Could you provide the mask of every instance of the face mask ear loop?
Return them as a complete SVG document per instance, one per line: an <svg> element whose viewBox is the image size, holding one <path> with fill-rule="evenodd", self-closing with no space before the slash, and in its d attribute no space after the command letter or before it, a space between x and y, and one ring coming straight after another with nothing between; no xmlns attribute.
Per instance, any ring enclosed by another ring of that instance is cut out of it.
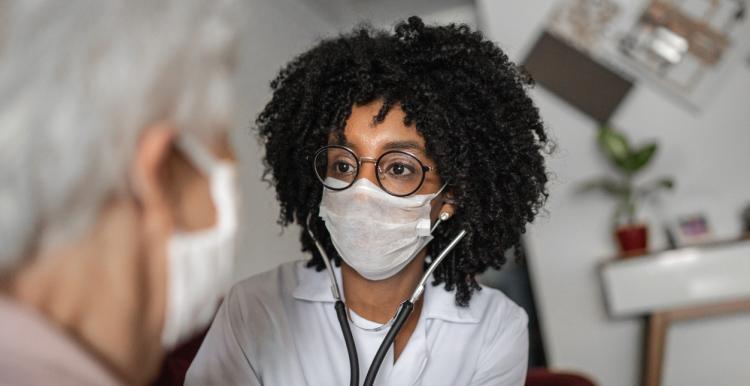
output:
<svg viewBox="0 0 750 386"><path fill-rule="evenodd" d="M447 182L435 193L435 197L436 196L440 195L447 186L448 184L448 182Z"/></svg>
<svg viewBox="0 0 750 386"><path fill-rule="evenodd" d="M437 220L430 230L431 235L433 232L434 234L435 229L440 225L443 220L440 218L437 219Z"/></svg>
<svg viewBox="0 0 750 386"><path fill-rule="evenodd" d="M209 176L219 162L215 156L197 141L194 137L187 133L183 133L176 138L176 147L182 151L189 158L192 163L200 172L206 176Z"/></svg>

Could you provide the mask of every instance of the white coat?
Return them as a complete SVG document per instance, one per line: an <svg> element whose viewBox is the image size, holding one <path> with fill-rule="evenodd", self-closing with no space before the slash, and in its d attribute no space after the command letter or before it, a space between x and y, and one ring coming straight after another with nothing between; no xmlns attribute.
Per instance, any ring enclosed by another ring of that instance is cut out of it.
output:
<svg viewBox="0 0 750 386"><path fill-rule="evenodd" d="M309 385L348 385L350 372L347 352L335 311L327 272L306 268L303 261L285 264L273 270L242 281L234 287L221 307L215 320L187 375L186 385L257 385L280 386ZM474 293L468 308L455 305L454 293L428 285L424 294L424 304L415 330L395 364L392 350L384 360L376 379L376 385L492 385L523 386L527 367L528 345L527 314L498 290L485 287ZM352 326L360 364L360 383L364 381L367 369L385 333L368 331ZM359 326L372 323L353 315Z"/></svg>

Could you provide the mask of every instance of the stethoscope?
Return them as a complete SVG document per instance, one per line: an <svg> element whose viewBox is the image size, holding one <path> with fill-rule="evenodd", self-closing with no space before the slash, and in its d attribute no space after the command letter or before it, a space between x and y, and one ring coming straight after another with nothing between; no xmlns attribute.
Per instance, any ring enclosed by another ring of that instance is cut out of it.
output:
<svg viewBox="0 0 750 386"><path fill-rule="evenodd" d="M418 283L410 298L401 303L394 317L382 327L391 326L378 349L369 367L363 386L372 386L382 363L395 338L412 312L415 304L424 292L426 282L435 269L466 234L466 230L461 230L458 234L440 253L432 262ZM342 300L334 270L328 257L322 246L312 233L310 223L312 214L307 217L308 233L322 257L331 281L331 289L335 302L335 309L345 342L348 354L350 366L350 386L359 386L359 366L356 348L349 324L350 318L345 304ZM442 221L448 220L449 216L444 213L438 219L431 229L431 234Z"/></svg>

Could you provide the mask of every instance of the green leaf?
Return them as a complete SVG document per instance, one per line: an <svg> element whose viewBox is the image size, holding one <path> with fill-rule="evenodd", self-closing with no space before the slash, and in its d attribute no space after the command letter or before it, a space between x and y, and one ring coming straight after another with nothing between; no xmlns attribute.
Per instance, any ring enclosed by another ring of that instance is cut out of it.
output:
<svg viewBox="0 0 750 386"><path fill-rule="evenodd" d="M579 194L582 193L588 193L594 191L602 191L607 194L614 196L621 196L627 193L627 187L622 182L605 177L600 177L585 181L579 185L577 190Z"/></svg>
<svg viewBox="0 0 750 386"><path fill-rule="evenodd" d="M654 182L654 183L657 188L661 188L669 190L673 189L675 185L675 183L673 179L669 177L662 177Z"/></svg>
<svg viewBox="0 0 750 386"><path fill-rule="evenodd" d="M638 193L639 197L643 198L660 190L670 190L674 189L675 184L672 178L668 177L662 177L646 184L645 184L643 188L639 189Z"/></svg>
<svg viewBox="0 0 750 386"><path fill-rule="evenodd" d="M625 166L627 171L631 173L634 173L640 170L648 164L653 157L655 153L658 149L658 145L655 143L650 143L633 152L628 159Z"/></svg>
<svg viewBox="0 0 750 386"><path fill-rule="evenodd" d="M626 138L620 133L606 126L601 128L598 137L599 144L605 154L617 165L621 167L625 165L630 154L630 149Z"/></svg>

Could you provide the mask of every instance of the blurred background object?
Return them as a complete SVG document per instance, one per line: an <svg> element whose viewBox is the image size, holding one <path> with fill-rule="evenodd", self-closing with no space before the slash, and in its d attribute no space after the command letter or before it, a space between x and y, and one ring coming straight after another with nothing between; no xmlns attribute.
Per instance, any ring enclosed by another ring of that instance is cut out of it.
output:
<svg viewBox="0 0 750 386"><path fill-rule="evenodd" d="M644 309L625 315L611 314L600 268L620 252L612 240L611 201L603 195L579 196L578 189L583 182L612 172L594 139L604 123L624 134L633 143L660 143L661 147L637 178L650 181L666 174L679 183L671 194L653 195L641 201L638 218L647 225L650 255L618 262L626 265L653 262L675 281L685 261L710 263L712 253L685 254L679 259L660 259L660 251L674 247L666 233L685 215L699 213L709 226L712 240L729 244L705 251L732 251L731 263L713 265L712 277L695 276L699 287L678 287L693 291L728 288L741 289L731 278L745 269L740 238L748 224L741 214L750 199L750 152L746 151L750 142L750 66L746 65L750 44L750 23L731 14L747 5L747 1L549 0L506 1L472 0L244 0L248 8L245 26L248 38L239 64L243 73L238 82L240 110L233 139L242 164L243 194L252 204L252 217L245 216L240 236L237 279L272 268L282 262L301 258L297 232L274 225L279 211L272 192L261 180L260 149L250 128L254 117L270 97L269 82L282 65L320 38L332 35L366 19L383 28L411 15L422 16L426 22L461 22L480 29L518 63L528 63L531 74L539 77L539 86L531 92L558 146L549 162L552 179L547 209L529 230L525 242L527 259L521 265L510 262L502 272L488 272L483 282L500 287L531 314L532 362L555 369L581 372L603 386L632 386L642 382L648 311ZM661 385L750 385L750 367L745 365L750 353L750 313L740 311L673 323L664 341ZM711 49L702 51L693 42L701 36L680 31L681 25L710 25ZM680 89L664 77L688 74L699 66L703 72L692 88ZM646 289L648 269L623 286L634 297L638 288ZM666 7L682 16L658 25L654 12ZM630 36L641 37L629 48L622 42ZM670 295L668 288L663 294L649 293L654 299ZM640 59L665 62L657 67ZM688 282L674 281L664 285L681 285ZM734 291L733 297L750 296ZM711 8L714 16L705 18Z"/></svg>
<svg viewBox="0 0 750 386"><path fill-rule="evenodd" d="M744 208L744 209L741 214L742 221L743 223L743 227L744 237L750 237L750 205L749 205Z"/></svg>
<svg viewBox="0 0 750 386"><path fill-rule="evenodd" d="M480 282L490 287L499 289L527 312L529 319L529 368L543 368L547 367L547 360L545 356L544 340L542 336L538 314L533 291L526 260L518 260L508 256L508 260L505 266L500 270L488 270L481 278Z"/></svg>
<svg viewBox="0 0 750 386"><path fill-rule="evenodd" d="M589 55L562 40L553 34L545 31L539 38L522 63L525 68L532 74L536 82L543 86L600 123L607 123L616 110L626 97L633 86L633 80L628 76L618 72L594 59Z"/></svg>
<svg viewBox="0 0 750 386"><path fill-rule="evenodd" d="M600 149L617 173L617 178L605 177L596 177L582 183L579 188L580 193L587 193L593 191L601 191L614 198L617 202L612 219L615 237L619 244L620 253L624 256L630 256L646 252L648 247L648 226L641 222L638 216L638 210L642 202L661 190L672 189L675 181L668 177L660 177L649 182L636 184L635 178L652 160L658 149L657 143L651 142L637 147L628 140L625 135L611 128L605 126L599 129L597 140Z"/></svg>
<svg viewBox="0 0 750 386"><path fill-rule="evenodd" d="M741 55L742 47L748 46L739 38L746 16L746 4L744 0L661 0L641 1L591 0L559 0L550 13L545 24L546 34L542 34L541 42L549 35L602 63L614 73L619 73L632 78L646 81L692 110L702 109L725 79L723 72L737 60L722 60L724 56ZM535 48L530 55L540 55Z"/></svg>
<svg viewBox="0 0 750 386"><path fill-rule="evenodd" d="M743 0L696 0L676 1L654 0L648 4L637 22L621 41L621 50L644 68L657 74L668 85L690 97L710 68L718 64L721 58L731 47L731 33L745 19L746 5Z"/></svg>
<svg viewBox="0 0 750 386"><path fill-rule="evenodd" d="M573 373L557 372L544 369L537 369L530 369L526 382L526 386L596 386L593 382L583 375Z"/></svg>

